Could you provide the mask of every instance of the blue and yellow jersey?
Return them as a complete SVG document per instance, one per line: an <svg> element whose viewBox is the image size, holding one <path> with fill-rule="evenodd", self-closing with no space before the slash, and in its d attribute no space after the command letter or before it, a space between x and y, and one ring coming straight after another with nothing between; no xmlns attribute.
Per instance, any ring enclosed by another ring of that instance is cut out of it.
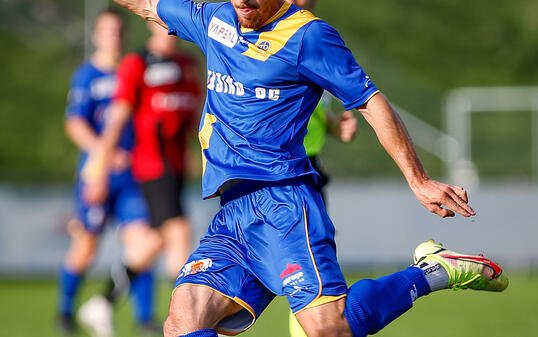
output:
<svg viewBox="0 0 538 337"><path fill-rule="evenodd" d="M207 85L207 98L199 131L204 160L202 186L203 197L207 198L216 194L220 186L230 179L274 181L305 175L317 176L306 156L303 139L307 131L307 123L325 88L344 103L345 108L350 109L360 106L376 93L377 89L357 63L337 32L326 23L309 12L285 2L277 13L258 30L241 28L231 3L197 3L190 0L161 0L158 5L158 15L168 25L170 33L197 44L206 55L208 72Z"/></svg>
<svg viewBox="0 0 538 337"><path fill-rule="evenodd" d="M116 76L115 72L105 72L97 68L90 62L86 62L77 68L72 78L70 86L65 114L66 119L73 118L81 118L89 124L96 134L100 134L104 128L106 117L106 113L116 88ZM120 140L120 145L123 149L130 150L134 143L134 134L131 122L125 129ZM78 167L78 171L82 168L89 154L81 152Z"/></svg>

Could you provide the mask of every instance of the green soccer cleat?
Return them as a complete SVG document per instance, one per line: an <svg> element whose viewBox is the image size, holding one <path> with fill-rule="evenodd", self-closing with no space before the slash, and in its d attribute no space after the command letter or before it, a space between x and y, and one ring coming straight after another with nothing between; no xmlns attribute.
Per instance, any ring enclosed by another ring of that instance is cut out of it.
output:
<svg viewBox="0 0 538 337"><path fill-rule="evenodd" d="M455 290L462 289L484 290L491 291L502 291L506 289L509 283L508 278L500 267L495 263L487 259L482 255L467 255L448 250L431 239L418 245L414 254L414 265L419 266L421 262L438 263L448 272L449 280L448 288Z"/></svg>

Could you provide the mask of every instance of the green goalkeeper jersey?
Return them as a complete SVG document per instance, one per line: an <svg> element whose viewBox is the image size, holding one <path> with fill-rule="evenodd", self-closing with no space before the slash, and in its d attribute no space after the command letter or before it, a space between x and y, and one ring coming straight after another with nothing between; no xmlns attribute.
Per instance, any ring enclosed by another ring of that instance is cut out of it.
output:
<svg viewBox="0 0 538 337"><path fill-rule="evenodd" d="M325 142L325 136L327 131L328 125L327 115L326 114L329 103L330 98L325 92L320 101L312 114L312 115L307 126L307 134L304 139L304 144L307 156L311 157L318 155L321 151Z"/></svg>

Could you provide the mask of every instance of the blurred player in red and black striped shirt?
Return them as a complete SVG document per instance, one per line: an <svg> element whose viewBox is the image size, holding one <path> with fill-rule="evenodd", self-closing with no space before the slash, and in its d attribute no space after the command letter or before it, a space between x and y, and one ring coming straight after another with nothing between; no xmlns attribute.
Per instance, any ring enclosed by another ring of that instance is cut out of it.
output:
<svg viewBox="0 0 538 337"><path fill-rule="evenodd" d="M148 23L151 34L145 49L125 56L121 62L118 71L118 87L111 110L112 123L126 123L131 115L134 121L135 133L135 146L132 152L132 169L136 180L140 183L149 206L152 226L159 229L164 240L164 250L166 254L166 267L168 276L174 279L190 252L191 230L180 199L186 163L185 158L187 135L192 131L193 121L198 121L202 98L202 93L196 63L193 58L177 50L175 37L169 36L166 30L154 23Z"/></svg>

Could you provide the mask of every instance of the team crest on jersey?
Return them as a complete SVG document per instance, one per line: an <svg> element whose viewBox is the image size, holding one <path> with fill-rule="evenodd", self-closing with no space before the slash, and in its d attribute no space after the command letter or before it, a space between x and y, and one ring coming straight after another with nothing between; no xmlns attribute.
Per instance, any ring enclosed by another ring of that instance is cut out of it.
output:
<svg viewBox="0 0 538 337"><path fill-rule="evenodd" d="M234 27L215 17L213 17L209 25L208 32L208 36L213 39L222 44L232 49L237 43L239 39L239 36L235 27Z"/></svg>
<svg viewBox="0 0 538 337"><path fill-rule="evenodd" d="M269 41L264 41L266 40L262 41L257 45L258 48L262 50L267 51L270 49L271 45Z"/></svg>
<svg viewBox="0 0 538 337"><path fill-rule="evenodd" d="M189 275L193 275L198 273L205 272L212 266L213 262L211 259L203 259L201 260L193 261L185 265L182 270L178 277L178 278L183 277L185 277Z"/></svg>

